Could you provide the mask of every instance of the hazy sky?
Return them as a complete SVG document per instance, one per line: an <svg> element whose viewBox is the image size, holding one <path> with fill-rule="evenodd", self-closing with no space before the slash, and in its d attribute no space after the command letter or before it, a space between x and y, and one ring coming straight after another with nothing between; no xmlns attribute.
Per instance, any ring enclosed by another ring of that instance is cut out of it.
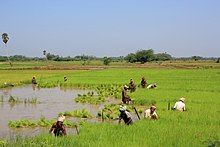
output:
<svg viewBox="0 0 220 147"><path fill-rule="evenodd" d="M0 55L5 55L8 49L10 54L19 54L29 56L41 56L44 49L54 54L58 54L64 56L73 56L83 54L101 56L119 56L134 52L139 49L146 49L151 48L158 52L167 52L176 57L190 56L195 55L220 57L220 0L0 0L0 34L5 32L9 34L10 39L6 48L1 41L0 48Z"/></svg>

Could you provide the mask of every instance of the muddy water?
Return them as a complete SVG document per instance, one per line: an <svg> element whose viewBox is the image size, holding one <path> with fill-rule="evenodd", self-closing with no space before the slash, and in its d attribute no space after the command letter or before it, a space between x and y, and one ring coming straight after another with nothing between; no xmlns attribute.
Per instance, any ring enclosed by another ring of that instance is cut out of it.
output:
<svg viewBox="0 0 220 147"><path fill-rule="evenodd" d="M103 106L101 105L94 106L94 105L74 103L76 102L72 99L78 96L76 94L83 94L88 92L87 90L65 89L61 89L57 87L55 88L45 88L43 89L33 88L31 84L30 86L11 88L13 89L0 89L0 99L4 101L0 103L0 138L4 137L12 137L16 135L25 135L32 136L32 134L36 134L43 131L46 132L49 130L44 128L24 129L10 129L7 124L9 120L29 119L38 120L42 115L48 119L56 118L58 113L68 110L82 109L84 108L88 110L93 114L96 115L97 113ZM12 105L8 101L10 95L17 98L22 101L26 99L36 98L41 103L35 104L28 104L20 103ZM72 132L74 130L69 128L68 132ZM95 121L97 120L92 120Z"/></svg>

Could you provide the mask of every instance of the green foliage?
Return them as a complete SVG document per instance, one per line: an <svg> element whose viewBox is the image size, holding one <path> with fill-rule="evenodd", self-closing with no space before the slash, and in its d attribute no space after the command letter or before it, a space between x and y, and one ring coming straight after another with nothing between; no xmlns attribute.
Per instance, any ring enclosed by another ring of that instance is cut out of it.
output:
<svg viewBox="0 0 220 147"><path fill-rule="evenodd" d="M154 51L151 49L147 50L140 50L136 52L137 63L138 62L144 63L147 62L152 61L154 57Z"/></svg>
<svg viewBox="0 0 220 147"><path fill-rule="evenodd" d="M103 59L103 64L105 65L109 65L111 61L111 58L105 57Z"/></svg>
<svg viewBox="0 0 220 147"><path fill-rule="evenodd" d="M24 101L25 105L26 103L35 104L39 103L37 98L32 98L28 99L25 99Z"/></svg>
<svg viewBox="0 0 220 147"><path fill-rule="evenodd" d="M78 94L78 97L74 98L75 102L85 103L94 104L99 104L106 101L104 97L100 96L96 96L92 94L89 92L87 94L83 94L83 95Z"/></svg>
<svg viewBox="0 0 220 147"><path fill-rule="evenodd" d="M51 127L53 124L54 123L57 121L53 119L49 120L48 120L44 117L42 117L38 120L31 120L25 119L10 121L8 122L8 126L11 128L28 128L43 127ZM70 127L76 127L74 126L78 124L71 121L65 120L64 123L65 126Z"/></svg>
<svg viewBox="0 0 220 147"><path fill-rule="evenodd" d="M22 120L14 121L10 121L8 122L8 126L12 128L17 128L32 127L37 127L37 123L35 121L24 119L20 119Z"/></svg>
<svg viewBox="0 0 220 147"><path fill-rule="evenodd" d="M137 62L136 54L132 53L128 54L125 58L125 60L126 60L131 63L133 63Z"/></svg>
<svg viewBox="0 0 220 147"><path fill-rule="evenodd" d="M93 116L89 111L85 109L82 109L80 110L66 111L62 113L64 115L68 117L72 117L85 118L92 118Z"/></svg>
<svg viewBox="0 0 220 147"><path fill-rule="evenodd" d="M162 61L171 60L172 58L172 56L166 53L162 53L154 54L154 53L153 49L149 49L147 50L138 50L135 54L133 53L128 54L125 58L125 60L126 60L131 63L137 62L144 63L152 61Z"/></svg>
<svg viewBox="0 0 220 147"><path fill-rule="evenodd" d="M8 102L11 103L19 103L22 102L18 99L20 98L16 98L10 95Z"/></svg>
<svg viewBox="0 0 220 147"><path fill-rule="evenodd" d="M202 57L198 56L192 56L191 58L196 61L203 59Z"/></svg>
<svg viewBox="0 0 220 147"><path fill-rule="evenodd" d="M145 104L145 106L148 105L146 106L151 105L156 105L156 101L154 100L149 100L145 98L139 98L135 99L131 102L136 105L140 105L144 106Z"/></svg>
<svg viewBox="0 0 220 147"><path fill-rule="evenodd" d="M157 61L161 61L172 60L172 56L166 53L157 53L159 54L154 54L154 60Z"/></svg>
<svg viewBox="0 0 220 147"><path fill-rule="evenodd" d="M139 81L142 76L145 76L149 84L150 83L157 82L157 89L150 90L139 88L130 95L134 103L144 105L137 111L143 111L149 108L152 100L156 101L157 113L160 118L156 121L152 121L144 119L140 121L134 119L134 124L130 126L120 125L113 123L99 123L87 124L80 129L80 134L77 136L69 136L60 138L56 138L48 135L42 135L31 138L23 138L16 140L7 141L6 146L92 146L177 146L202 146L215 145L220 138L219 117L220 77L219 78L220 73L219 69L206 69L206 67L217 65L212 60L212 64L208 63L185 63L172 63L173 69L125 68L99 70L79 71L71 71L67 70L57 71L35 71L29 70L25 71L8 71L2 70L0 73L1 78L0 83L7 81L20 84L20 81L28 80L34 74L39 76L42 75L42 80L39 80L41 84L53 82L58 85L58 80L63 80L63 76L67 75L69 78L65 86L74 86L82 88L86 88L95 90L98 86L101 92L96 92L96 94L109 95L112 90L107 90L107 87L116 87L111 85L122 85L132 77L135 81ZM171 106L182 96L186 97L186 112L167 111L167 104L170 100ZM184 69L192 66L193 67L202 67L197 69ZM118 113L118 106L116 106L114 114ZM107 118L114 118L117 116L111 115ZM115 92L120 94L121 87L119 86L119 92ZM106 116L111 112L106 111ZM181 69L177 69L174 67L181 67ZM163 64L168 64L168 62L164 62ZM115 93L111 96L114 97Z"/></svg>
<svg viewBox="0 0 220 147"><path fill-rule="evenodd" d="M110 120L114 120L118 118L119 116L119 106L121 105L113 104L107 104L109 105L104 105L104 108L102 110L98 111L97 116L98 117L104 119ZM137 110L139 114L140 112L140 114L144 111L142 107L133 105L126 105L127 107L127 111L131 112L132 113L134 114L132 115L136 115L135 113L134 106Z"/></svg>

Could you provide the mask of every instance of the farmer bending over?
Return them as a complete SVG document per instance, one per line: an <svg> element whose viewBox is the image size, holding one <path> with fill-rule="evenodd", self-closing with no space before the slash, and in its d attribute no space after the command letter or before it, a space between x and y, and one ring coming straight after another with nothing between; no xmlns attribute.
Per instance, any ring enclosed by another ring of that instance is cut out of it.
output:
<svg viewBox="0 0 220 147"><path fill-rule="evenodd" d="M185 102L185 98L181 97L183 98L180 98L178 102L176 102L173 108L173 110L185 111L186 110L184 100Z"/></svg>
<svg viewBox="0 0 220 147"><path fill-rule="evenodd" d="M36 79L36 77L34 75L32 78L32 84L37 84Z"/></svg>
<svg viewBox="0 0 220 147"><path fill-rule="evenodd" d="M142 77L141 82L142 89L143 88L145 88L147 84L147 83L144 77Z"/></svg>
<svg viewBox="0 0 220 147"><path fill-rule="evenodd" d="M148 108L144 113L144 117L147 118L154 119L158 119L158 115L156 113L156 106L151 106L149 110Z"/></svg>
<svg viewBox="0 0 220 147"><path fill-rule="evenodd" d="M67 80L67 77L65 75L64 77L64 82L68 81Z"/></svg>
<svg viewBox="0 0 220 147"><path fill-rule="evenodd" d="M128 88L130 88L126 85L125 85L123 90L122 91L122 101L125 105L126 103L129 104L131 100L131 99L127 94Z"/></svg>
<svg viewBox="0 0 220 147"><path fill-rule="evenodd" d="M133 123L131 116L131 114L126 110L126 106L120 106L119 110L120 112L119 119L119 123L121 123L121 119L123 119L126 125L129 125Z"/></svg>
<svg viewBox="0 0 220 147"><path fill-rule="evenodd" d="M147 89L153 89L157 87L156 83L154 83L149 85L148 84Z"/></svg>
<svg viewBox="0 0 220 147"><path fill-rule="evenodd" d="M62 136L66 135L66 130L64 125L63 122L65 120L65 116L63 115L62 115L58 117L57 122L54 123L51 128L49 132L52 133L54 133L55 136Z"/></svg>
<svg viewBox="0 0 220 147"><path fill-rule="evenodd" d="M135 80L131 79L130 80L129 86L130 92L134 92L136 90L136 86L134 81Z"/></svg>

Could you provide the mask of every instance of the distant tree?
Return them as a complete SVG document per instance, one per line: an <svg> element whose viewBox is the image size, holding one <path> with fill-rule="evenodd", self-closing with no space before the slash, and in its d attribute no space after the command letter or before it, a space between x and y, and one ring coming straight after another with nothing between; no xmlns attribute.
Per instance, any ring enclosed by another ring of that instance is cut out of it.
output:
<svg viewBox="0 0 220 147"><path fill-rule="evenodd" d="M198 56L192 56L191 59L195 60L195 61L203 59L202 57Z"/></svg>
<svg viewBox="0 0 220 147"><path fill-rule="evenodd" d="M151 49L147 50L140 50L136 52L136 57L137 61L142 63L142 64L146 62L152 61L154 58L154 51Z"/></svg>
<svg viewBox="0 0 220 147"><path fill-rule="evenodd" d="M216 63L220 63L220 58L218 58L216 62Z"/></svg>
<svg viewBox="0 0 220 147"><path fill-rule="evenodd" d="M159 53L154 55L154 60L159 61L161 61L172 60L172 56L166 53Z"/></svg>
<svg viewBox="0 0 220 147"><path fill-rule="evenodd" d="M111 58L105 57L103 59L103 64L105 65L109 65L111 61Z"/></svg>
<svg viewBox="0 0 220 147"><path fill-rule="evenodd" d="M46 56L47 60L53 60L59 58L59 57L60 56L56 55L50 53L47 53Z"/></svg>
<svg viewBox="0 0 220 147"><path fill-rule="evenodd" d="M125 58L126 61L132 63L137 62L137 59L135 54L133 53L129 53L131 54L128 54Z"/></svg>

